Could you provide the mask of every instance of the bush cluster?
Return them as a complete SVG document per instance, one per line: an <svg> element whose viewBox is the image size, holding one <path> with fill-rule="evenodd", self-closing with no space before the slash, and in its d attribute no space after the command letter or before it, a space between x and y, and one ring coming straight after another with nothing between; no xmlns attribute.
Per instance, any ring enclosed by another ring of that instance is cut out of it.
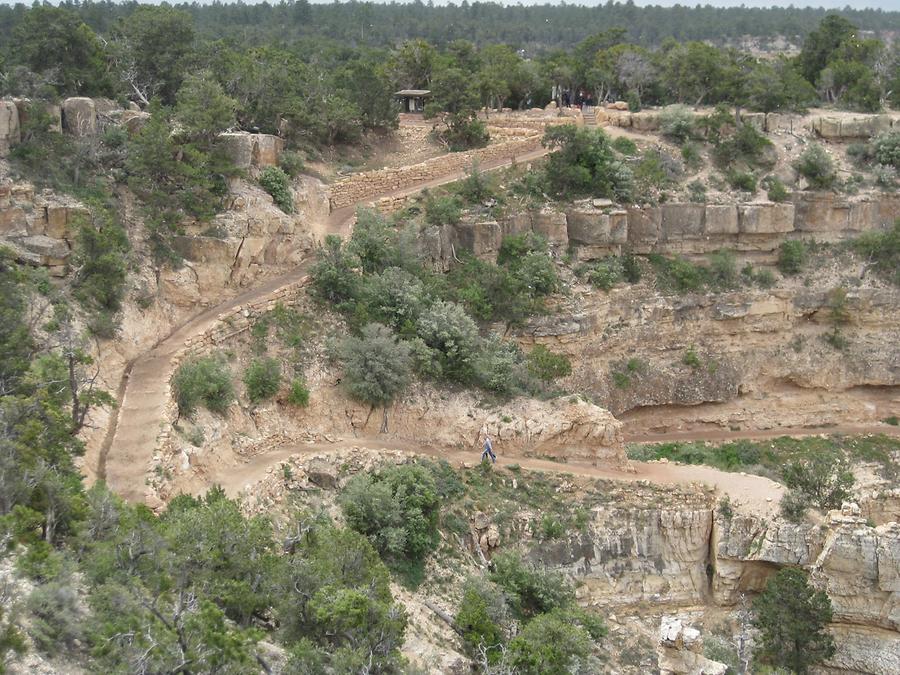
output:
<svg viewBox="0 0 900 675"><path fill-rule="evenodd" d="M180 365L171 380L180 416L191 417L200 404L213 412L223 414L234 399L235 394L231 374L223 358L218 354L188 361Z"/></svg>
<svg viewBox="0 0 900 675"><path fill-rule="evenodd" d="M262 357L253 360L244 373L243 380L248 398L254 404L272 398L278 392L281 381L281 364L276 358Z"/></svg>
<svg viewBox="0 0 900 675"><path fill-rule="evenodd" d="M293 198L290 186L290 177L282 168L274 166L270 166L263 169L259 177L258 181L260 185L273 199L275 203L280 209L286 213L293 213Z"/></svg>
<svg viewBox="0 0 900 675"><path fill-rule="evenodd" d="M426 467L416 464L407 464L384 468L374 473L360 473L353 477L342 491L339 500L347 525L354 530L366 536L389 566L401 573L410 581L416 583L421 580L425 558L437 546L438 534L437 528L440 502L434 477Z"/></svg>
<svg viewBox="0 0 900 675"><path fill-rule="evenodd" d="M447 276L438 275L420 264L409 237L372 212L361 212L354 232L346 247L336 240L328 240L312 273L315 295L343 312L358 335L345 340L340 352L348 376L344 383L358 399L384 406L403 390L412 372L434 379L472 385L503 395L539 390L542 385L530 374L524 354L514 344L482 337L475 319L485 321L504 320L513 324L541 310L544 298L558 289L559 281L545 240L533 235L507 237L502 244L496 266L467 255Z"/></svg>
<svg viewBox="0 0 900 675"><path fill-rule="evenodd" d="M487 578L474 577L467 580L455 620L462 633L465 645L470 654L484 658L489 666L500 672L516 672L525 675L536 675L553 672L593 672L600 664L591 656L594 645L606 632L603 623L596 617L577 607L572 586L560 575L540 570L524 562L515 552L503 552L493 558L493 569Z"/></svg>

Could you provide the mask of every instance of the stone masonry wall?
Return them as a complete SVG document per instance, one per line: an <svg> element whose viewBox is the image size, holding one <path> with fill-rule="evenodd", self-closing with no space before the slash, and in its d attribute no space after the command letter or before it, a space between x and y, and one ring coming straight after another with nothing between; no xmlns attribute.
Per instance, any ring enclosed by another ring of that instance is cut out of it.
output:
<svg viewBox="0 0 900 675"><path fill-rule="evenodd" d="M492 144L484 148L442 156L413 165L397 168L390 168L366 172L354 175L331 186L330 193L331 210L334 210L354 204L376 195L394 190L401 190L423 182L440 178L449 174L465 170L475 162L483 162L504 158L509 158L538 149L540 145L540 135L531 134Z"/></svg>

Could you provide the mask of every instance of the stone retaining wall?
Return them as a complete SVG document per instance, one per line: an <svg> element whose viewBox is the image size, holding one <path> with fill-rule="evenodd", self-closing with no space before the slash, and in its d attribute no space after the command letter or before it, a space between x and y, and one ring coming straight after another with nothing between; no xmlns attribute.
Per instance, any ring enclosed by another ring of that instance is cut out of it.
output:
<svg viewBox="0 0 900 675"><path fill-rule="evenodd" d="M401 190L425 182L438 179L453 173L463 171L475 162L483 162L499 159L511 158L540 148L541 136L534 134L492 144L484 148L442 156L409 166L383 169L356 174L331 186L328 194L332 210L358 203L376 195L396 190Z"/></svg>

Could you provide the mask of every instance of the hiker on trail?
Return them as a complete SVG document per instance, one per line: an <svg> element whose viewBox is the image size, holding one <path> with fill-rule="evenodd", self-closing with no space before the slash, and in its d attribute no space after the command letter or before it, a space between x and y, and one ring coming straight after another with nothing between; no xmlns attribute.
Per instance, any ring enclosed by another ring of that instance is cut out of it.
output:
<svg viewBox="0 0 900 675"><path fill-rule="evenodd" d="M496 463L496 457L493 451L492 442L489 436L486 433L483 446L483 451L481 457L482 463L489 456L491 459L492 463Z"/></svg>

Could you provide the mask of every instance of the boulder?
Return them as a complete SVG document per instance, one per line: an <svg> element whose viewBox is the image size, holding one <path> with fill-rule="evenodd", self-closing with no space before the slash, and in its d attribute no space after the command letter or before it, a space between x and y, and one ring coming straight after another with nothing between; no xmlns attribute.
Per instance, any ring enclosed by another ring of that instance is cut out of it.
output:
<svg viewBox="0 0 900 675"><path fill-rule="evenodd" d="M123 111L121 118L121 123L130 135L134 135L139 132L150 118L150 113L139 111L129 110Z"/></svg>
<svg viewBox="0 0 900 675"><path fill-rule="evenodd" d="M172 241L173 248L187 260L196 262L213 263L224 263L227 268L231 267L239 250L240 240L234 239L222 239L205 236L175 236Z"/></svg>
<svg viewBox="0 0 900 675"><path fill-rule="evenodd" d="M886 115L865 115L867 116L851 117L845 118L841 121L840 136L842 140L866 139L891 129L891 118Z"/></svg>
<svg viewBox="0 0 900 675"><path fill-rule="evenodd" d="M840 129L841 125L840 118L820 116L812 119L810 125L813 131L821 137L830 140L836 140L840 138Z"/></svg>
<svg viewBox="0 0 900 675"><path fill-rule="evenodd" d="M720 205L708 204L705 208L705 232L708 234L736 234L739 232L737 207L734 205Z"/></svg>
<svg viewBox="0 0 900 675"><path fill-rule="evenodd" d="M627 221L628 243L637 248L642 247L651 247L656 244L660 237L661 221L661 211L659 207L644 207L633 206L627 208Z"/></svg>
<svg viewBox="0 0 900 675"><path fill-rule="evenodd" d="M254 165L261 168L269 166L277 166L279 162L280 156L283 151L284 143L283 139L277 136L268 134L255 134L256 145L255 154L253 159Z"/></svg>
<svg viewBox="0 0 900 675"><path fill-rule="evenodd" d="M703 232L703 226L705 210L705 206L701 204L685 203L666 203L661 206L661 238L665 240L675 240L699 237Z"/></svg>
<svg viewBox="0 0 900 675"><path fill-rule="evenodd" d="M532 225L533 231L537 234L543 235L551 245L567 245L568 241L567 226L567 222L565 213L551 209L544 208L533 214Z"/></svg>
<svg viewBox="0 0 900 675"><path fill-rule="evenodd" d="M755 203L738 205L738 218L739 232L743 234L770 234L790 232L794 229L794 204Z"/></svg>
<svg viewBox="0 0 900 675"><path fill-rule="evenodd" d="M10 100L0 100L0 157L6 157L13 146L19 143L21 138L20 133L20 124L18 110L16 104Z"/></svg>
<svg viewBox="0 0 900 675"><path fill-rule="evenodd" d="M573 244L590 245L602 245L610 243L610 217L598 209L589 208L574 208L566 212L568 238Z"/></svg>
<svg viewBox="0 0 900 675"><path fill-rule="evenodd" d="M260 168L277 165L281 153L283 149L283 140L276 136L265 134L252 134L245 132L229 132L218 135L220 142L224 143L226 150L235 166L242 169L249 169L253 167Z"/></svg>
<svg viewBox="0 0 900 675"><path fill-rule="evenodd" d="M655 111L643 111L631 113L631 126L637 131L655 131L660 128L661 120L660 113Z"/></svg>
<svg viewBox="0 0 900 675"><path fill-rule="evenodd" d="M46 209L46 235L56 239L71 239L79 221L89 218L89 214L87 210L79 207L50 205Z"/></svg>
<svg viewBox="0 0 900 675"><path fill-rule="evenodd" d="M94 98L95 110L98 115L108 115L116 113L120 113L122 109L117 102L107 98Z"/></svg>
<svg viewBox="0 0 900 675"><path fill-rule="evenodd" d="M711 660L703 656L702 636L698 630L685 624L680 617L662 616L657 651L659 675L724 675L728 670L728 665Z"/></svg>
<svg viewBox="0 0 900 675"><path fill-rule="evenodd" d="M27 224L25 211L21 207L15 206L0 209L0 236L17 236L25 233L26 224Z"/></svg>
<svg viewBox="0 0 900 675"><path fill-rule="evenodd" d="M95 103L92 99L84 97L73 97L65 100L62 105L62 125L65 132L74 136L91 136L97 134L97 115Z"/></svg>
<svg viewBox="0 0 900 675"><path fill-rule="evenodd" d="M457 249L470 251L474 256L485 256L498 252L502 236L501 226L495 221L467 222L463 221L454 227L454 243Z"/></svg>
<svg viewBox="0 0 900 675"><path fill-rule="evenodd" d="M22 238L17 240L18 245L25 251L38 257L40 265L52 267L65 265L66 261L70 254L70 250L66 242L48 237L43 235L35 235Z"/></svg>
<svg viewBox="0 0 900 675"><path fill-rule="evenodd" d="M502 224L503 232L503 236L516 235L532 231L532 214L527 211L520 211L511 215L504 220Z"/></svg>
<svg viewBox="0 0 900 675"><path fill-rule="evenodd" d="M796 212L796 229L800 231L823 232L837 232L847 230L849 226L850 204L844 200L838 199L830 192L797 192L792 197Z"/></svg>

